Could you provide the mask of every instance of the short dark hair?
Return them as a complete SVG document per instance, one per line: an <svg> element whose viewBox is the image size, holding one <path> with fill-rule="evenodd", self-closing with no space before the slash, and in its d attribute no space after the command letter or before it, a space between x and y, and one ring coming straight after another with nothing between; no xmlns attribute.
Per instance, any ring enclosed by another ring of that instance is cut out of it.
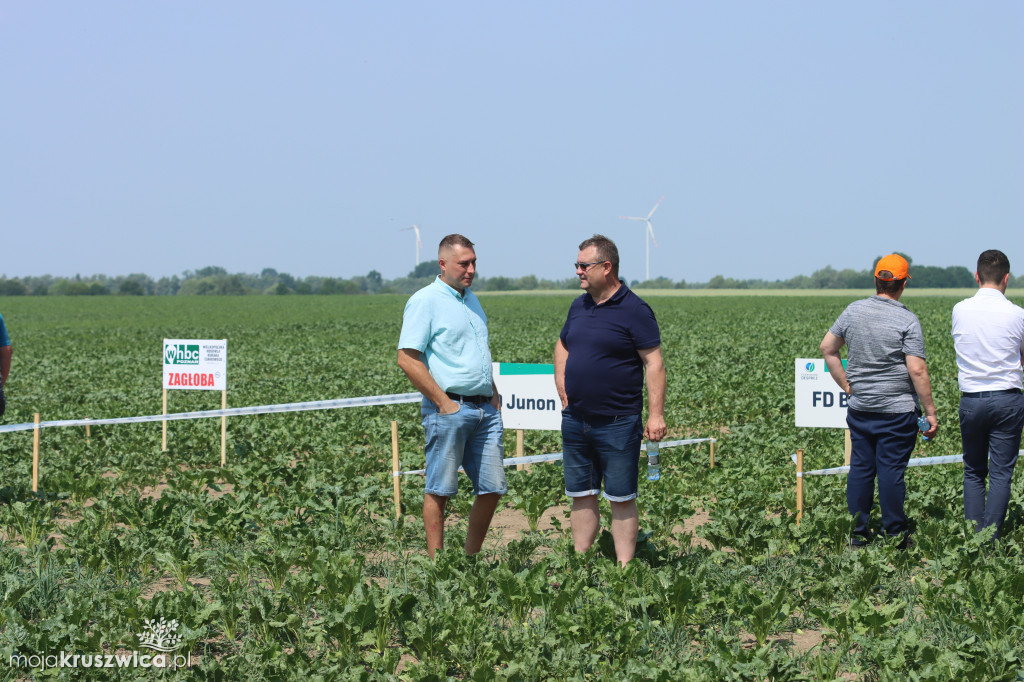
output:
<svg viewBox="0 0 1024 682"><path fill-rule="evenodd" d="M987 250L980 254L977 264L977 275L981 284L990 284L999 285L1010 271L1010 265L1007 257L1003 252L993 249Z"/></svg>
<svg viewBox="0 0 1024 682"><path fill-rule="evenodd" d="M614 242L608 238L599 234L595 234L590 238L585 240L579 245L578 250L581 251L590 247L595 247L599 258L603 261L609 261L612 265L612 274L617 280L619 269L619 256L617 248Z"/></svg>
<svg viewBox="0 0 1024 682"><path fill-rule="evenodd" d="M876 294L884 294L889 296L893 296L900 291L907 279L892 279L884 280L876 276L875 283ZM883 277L892 277L892 272L885 270L877 273Z"/></svg>
<svg viewBox="0 0 1024 682"><path fill-rule="evenodd" d="M439 244L439 258L441 252L447 249L451 249L455 246L461 246L465 248L474 248L474 243L464 236L457 233L453 233L444 237Z"/></svg>

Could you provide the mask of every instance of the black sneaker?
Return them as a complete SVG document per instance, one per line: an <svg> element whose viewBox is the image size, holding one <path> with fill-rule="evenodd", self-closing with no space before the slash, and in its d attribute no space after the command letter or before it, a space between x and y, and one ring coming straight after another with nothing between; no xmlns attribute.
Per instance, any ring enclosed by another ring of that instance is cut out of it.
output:
<svg viewBox="0 0 1024 682"><path fill-rule="evenodd" d="M871 541L871 537L860 535L854 535L850 536L850 547L854 549L862 549L868 546Z"/></svg>
<svg viewBox="0 0 1024 682"><path fill-rule="evenodd" d="M894 543L899 539L898 543L894 545L897 550L905 550L914 547L916 544L908 533L901 535L897 534L888 536L886 538L888 542L892 542Z"/></svg>

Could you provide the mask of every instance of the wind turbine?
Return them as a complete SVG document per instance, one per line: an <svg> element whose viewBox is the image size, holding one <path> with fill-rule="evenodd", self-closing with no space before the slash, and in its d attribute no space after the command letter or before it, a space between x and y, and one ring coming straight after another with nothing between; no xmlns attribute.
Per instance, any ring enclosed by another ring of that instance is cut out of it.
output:
<svg viewBox="0 0 1024 682"><path fill-rule="evenodd" d="M645 239L646 271L645 281L650 281L650 276L649 258L650 250L650 243L652 240L657 248L657 243L653 233L651 218L656 210L665 198L664 195L654 206L646 217L641 217L619 216L619 218L632 220L643 221L646 223Z"/></svg>
<svg viewBox="0 0 1024 682"><path fill-rule="evenodd" d="M400 231L414 230L416 240L415 245L415 260L414 271L420 262L420 250L422 247L422 243L420 239L420 232L418 226L415 224L409 227L400 229Z"/></svg>

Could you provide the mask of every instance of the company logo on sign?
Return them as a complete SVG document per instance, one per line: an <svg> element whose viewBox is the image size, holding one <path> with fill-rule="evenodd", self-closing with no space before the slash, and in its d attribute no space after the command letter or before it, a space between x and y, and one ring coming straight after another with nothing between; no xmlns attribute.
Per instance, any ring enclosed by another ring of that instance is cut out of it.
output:
<svg viewBox="0 0 1024 682"><path fill-rule="evenodd" d="M200 353L198 344L172 344L165 347L165 364L178 365L196 365L200 364Z"/></svg>
<svg viewBox="0 0 1024 682"><path fill-rule="evenodd" d="M808 371L814 371L815 367L815 365L813 362L810 362L806 363L805 368Z"/></svg>

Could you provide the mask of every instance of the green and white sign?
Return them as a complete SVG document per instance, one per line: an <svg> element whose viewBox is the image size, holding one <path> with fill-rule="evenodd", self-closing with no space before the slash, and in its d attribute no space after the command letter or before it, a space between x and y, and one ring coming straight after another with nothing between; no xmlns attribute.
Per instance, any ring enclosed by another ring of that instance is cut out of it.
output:
<svg viewBox="0 0 1024 682"><path fill-rule="evenodd" d="M541 430L561 430L561 401L558 396L554 380L554 364L493 363L493 376L501 398L503 424L506 429Z"/></svg>
<svg viewBox="0 0 1024 682"><path fill-rule="evenodd" d="M847 394L841 390L832 378L823 359L819 358L795 359L795 427L837 428L846 429Z"/></svg>
<svg viewBox="0 0 1024 682"><path fill-rule="evenodd" d="M226 390L226 367L227 363L226 340L199 340L165 339L163 343L163 389L171 389Z"/></svg>

